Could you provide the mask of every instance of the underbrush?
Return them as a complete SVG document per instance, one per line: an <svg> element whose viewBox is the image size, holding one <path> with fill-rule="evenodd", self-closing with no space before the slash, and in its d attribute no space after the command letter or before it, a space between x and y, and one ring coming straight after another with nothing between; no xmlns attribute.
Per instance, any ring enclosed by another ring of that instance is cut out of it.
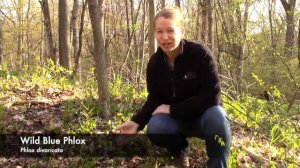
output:
<svg viewBox="0 0 300 168"><path fill-rule="evenodd" d="M244 138L244 142L239 139L233 139L233 144L230 162L231 165L246 165L262 167L296 167L300 166L300 138L299 134L300 122L299 124L300 104L293 105L291 108L281 97L271 101L264 100L247 95L240 96L235 100L224 94L223 99L225 108L232 122L232 128L235 123L241 128L237 130L244 134L242 138Z"/></svg>

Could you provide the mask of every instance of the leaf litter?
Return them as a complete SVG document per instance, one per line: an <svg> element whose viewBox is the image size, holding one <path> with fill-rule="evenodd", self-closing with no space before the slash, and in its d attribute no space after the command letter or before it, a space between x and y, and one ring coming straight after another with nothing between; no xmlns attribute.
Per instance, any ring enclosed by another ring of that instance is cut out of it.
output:
<svg viewBox="0 0 300 168"><path fill-rule="evenodd" d="M9 96L0 97L0 103L4 105L4 117L1 122L0 129L3 133L31 133L35 134L50 133L54 130L59 131L59 133L67 133L67 129L65 127L65 102L72 102L75 104L79 104L83 101L76 97L74 90L64 90L50 87L44 88L35 85L32 87L19 88L13 87L10 91L11 95ZM161 158L155 158L151 157L143 158L136 156L131 158L106 158L102 157L96 158L84 158L78 157L66 158L62 157L58 158L47 158L9 157L11 158L0 157L0 163L1 167L19 167L73 167L85 167L90 164L94 167L124 167L128 168L143 167L150 164L151 166L156 165L158 167L174 167L169 159ZM270 151L265 141L258 136L253 138L248 137L249 133L245 126L235 123L232 127L232 149L236 149L240 152L237 158L238 162L241 166L237 165L237 167L244 167L245 165L258 166L269 166L270 159L263 157L269 155ZM205 149L205 145L197 145L191 144L191 149L192 153L189 157L191 167L197 168L206 167L205 163L207 161ZM106 130L110 130L106 120L99 116L94 116L97 124L95 132L102 132ZM79 112L73 112L70 121L73 125L82 123L82 116L80 116ZM257 147L253 148L253 140L257 144L261 144L259 151ZM112 116L111 119L115 119L116 116ZM77 109L71 109L75 111Z"/></svg>

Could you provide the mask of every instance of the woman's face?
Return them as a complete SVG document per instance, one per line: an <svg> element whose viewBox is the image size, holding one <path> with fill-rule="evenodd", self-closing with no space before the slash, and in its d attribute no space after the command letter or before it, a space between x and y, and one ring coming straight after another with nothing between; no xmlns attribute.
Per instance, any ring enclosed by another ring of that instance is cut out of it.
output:
<svg viewBox="0 0 300 168"><path fill-rule="evenodd" d="M168 18L162 17L158 17L155 24L155 36L158 44L163 51L167 53L174 51L179 45L182 37L182 34L180 26L173 20Z"/></svg>

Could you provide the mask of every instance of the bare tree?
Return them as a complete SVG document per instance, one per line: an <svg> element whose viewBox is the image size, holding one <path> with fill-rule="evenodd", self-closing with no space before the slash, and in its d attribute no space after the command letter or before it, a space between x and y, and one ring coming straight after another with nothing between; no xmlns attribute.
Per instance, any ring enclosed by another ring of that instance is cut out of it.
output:
<svg viewBox="0 0 300 168"><path fill-rule="evenodd" d="M85 12L87 7L87 1L85 1L82 7L81 15L79 32L78 41L78 50L75 56L75 61L74 74L78 74L79 75L79 79L81 82L81 59L79 58L81 58L80 54L81 56L82 46L82 39L84 23Z"/></svg>
<svg viewBox="0 0 300 168"><path fill-rule="evenodd" d="M242 85L244 69L245 52L245 48L247 35L248 12L250 4L246 0L244 12L243 14L240 7L238 7L236 8L237 18L238 27L238 31L240 32L241 39L241 43L239 44L235 42L233 44L233 48L235 53L237 57L236 72L237 89L238 93L241 93L242 91Z"/></svg>
<svg viewBox="0 0 300 168"><path fill-rule="evenodd" d="M223 32L225 33L226 41L226 48L227 46L226 52L233 58L233 62L234 66L229 70L234 79L236 83L236 92L241 94L242 88L243 74L244 68L245 52L245 48L247 36L248 11L250 6L253 2L247 1L244 3L236 3L232 1L226 1L225 5L219 0L217 0L218 6L218 13L221 23ZM231 10L227 11L224 8L231 6ZM221 47L225 48L225 45Z"/></svg>
<svg viewBox="0 0 300 168"><path fill-rule="evenodd" d="M16 6L17 22L17 26L19 27L17 37L17 57L21 60L21 64L23 65L25 64L24 51L23 45L24 41L24 32L23 28L24 20L24 12L23 5L24 5L22 1L17 1L19 2L12 1L12 3Z"/></svg>
<svg viewBox="0 0 300 168"><path fill-rule="evenodd" d="M155 26L154 28L155 24L154 22L155 12L155 0L151 0L147 1L149 2L149 20L150 24L149 33L149 55L150 55L154 54L156 50L155 33Z"/></svg>
<svg viewBox="0 0 300 168"><path fill-rule="evenodd" d="M274 24L272 23L274 22L273 19L275 9L275 5L276 5L274 0L269 0L268 3L269 7L268 10L269 20L270 28L270 32L272 47L275 48L277 44L276 43L277 41L275 40L276 36L276 29Z"/></svg>
<svg viewBox="0 0 300 168"><path fill-rule="evenodd" d="M179 8L181 8L180 0L175 0L175 5Z"/></svg>
<svg viewBox="0 0 300 168"><path fill-rule="evenodd" d="M128 57L132 55L131 46L131 41L132 41L131 37L131 33L134 33L134 31L131 31L130 22L131 24L130 20L128 2L128 0L125 0L125 7L126 11L125 9L126 15L126 22L127 36L128 52ZM138 64L136 64L136 69L138 69ZM132 18L131 18L132 20L134 19ZM133 9L132 7L131 10Z"/></svg>
<svg viewBox="0 0 300 168"><path fill-rule="evenodd" d="M137 68L138 75L139 73L138 80L138 89L140 89L140 86L143 72L144 66L144 59L145 45L144 47L145 39L145 29L146 13L146 7L147 5L146 0L142 0L144 1L143 6L143 12L142 25L142 29L140 35L140 41L141 47L139 51L140 51L139 55L141 62L140 69L138 70Z"/></svg>
<svg viewBox="0 0 300 168"><path fill-rule="evenodd" d="M45 26L48 44L48 52L50 53L50 57L51 59L54 63L56 66L58 63L58 58L56 54L56 50L53 39L52 31L51 26L51 22L49 9L48 0L41 0L43 1L38 1L40 2L44 17L44 24Z"/></svg>
<svg viewBox="0 0 300 168"><path fill-rule="evenodd" d="M214 0L207 0L209 5L208 10L207 16L208 22L208 45L211 51L214 53L214 30L213 32L214 25L213 27L214 23L213 11L214 5Z"/></svg>
<svg viewBox="0 0 300 168"><path fill-rule="evenodd" d="M208 32L207 34L208 29L207 26L208 28L208 23L207 16L208 12L207 7L208 7L207 0L204 0L202 3L201 17L199 17L203 20L201 20L202 24L201 31L201 40L205 43L207 43L207 38Z"/></svg>
<svg viewBox="0 0 300 168"><path fill-rule="evenodd" d="M138 56L138 47L136 35L136 28L133 28L128 44L128 48L126 52L126 55L120 68L120 74L122 74L124 68L127 63L132 46L132 42L133 42L134 50L134 55L137 56ZM132 22L132 26L135 27L134 25L136 25L140 11L141 6L142 2L142 0L139 1L139 3L137 11L134 17L134 7L133 0L131 0L131 14Z"/></svg>
<svg viewBox="0 0 300 168"><path fill-rule="evenodd" d="M272 56L271 61L272 65L276 65L276 61L277 62L275 58L276 52L276 50L278 39L276 27L275 20L274 22L276 7L276 1L272 0L268 0L268 13L269 17L270 33L272 47L271 56ZM275 79L276 74L275 70L271 69L271 75L274 77L270 79L272 82L275 82L276 78Z"/></svg>
<svg viewBox="0 0 300 168"><path fill-rule="evenodd" d="M290 0L289 3L285 0L281 0L281 2L284 8L286 15L287 26L286 33L286 37L285 52L285 56L291 57L293 54L294 41L295 35L294 36L295 26L294 22L295 20L295 10L296 0Z"/></svg>
<svg viewBox="0 0 300 168"><path fill-rule="evenodd" d="M1 17L0 19L0 67L2 65L3 59L3 32L2 28L3 22ZM2 5L0 2L0 11L2 14L1 7L2 9Z"/></svg>
<svg viewBox="0 0 300 168"><path fill-rule="evenodd" d="M78 42L79 36L79 21L80 13L79 9L80 5L79 0L74 0L73 2L73 6L71 19L70 26L71 24L72 34L73 37L72 38L73 54L74 59L75 58L79 48L79 40Z"/></svg>
<svg viewBox="0 0 300 168"><path fill-rule="evenodd" d="M165 0L161 0L161 8L165 8L166 3Z"/></svg>
<svg viewBox="0 0 300 168"><path fill-rule="evenodd" d="M2 21L0 18L0 67L3 61L3 36L2 25Z"/></svg>
<svg viewBox="0 0 300 168"><path fill-rule="evenodd" d="M30 22L29 15L31 7L31 0L28 0L27 5L26 20L26 33L25 31L26 35L26 54L25 56L26 60L24 62L26 61L27 63L27 65L31 65L35 62L31 62L30 58L31 52L31 47L30 49L31 45L30 34L31 31L29 31L30 27L29 29Z"/></svg>
<svg viewBox="0 0 300 168"><path fill-rule="evenodd" d="M108 79L106 71L105 47L104 44L104 34L102 25L103 21L103 0L98 0L99 5L98 5L96 0L88 0L89 9L89 13L91 20L93 34L94 44L94 60L96 64L96 77L98 84L98 89L99 103L103 110L106 118L110 116L109 107L110 102L109 98L108 83Z"/></svg>
<svg viewBox="0 0 300 168"><path fill-rule="evenodd" d="M135 25L136 25L139 14L140 9L142 2L142 0L139 1L138 9L137 10L136 14L134 14L134 0L130 0L131 10L132 25L133 29L132 31L133 43L134 55L137 56L138 56L138 47L136 33L137 35L136 31L137 29Z"/></svg>
<svg viewBox="0 0 300 168"><path fill-rule="evenodd" d="M197 7L197 21L196 19L197 26L197 30L198 30L196 35L196 39L197 41L201 41L201 29L200 29L202 24L200 23L202 23L201 18L201 0L198 0Z"/></svg>
<svg viewBox="0 0 300 168"><path fill-rule="evenodd" d="M69 13L68 0L59 0L59 42L59 62L61 66L69 70L71 69L70 48L69 27L70 27L69 18Z"/></svg>
<svg viewBox="0 0 300 168"><path fill-rule="evenodd" d="M128 0L125 0L125 4L126 8L125 6L126 12L126 21L127 35L127 42L129 45L130 39L130 33L131 35L130 28L130 24L129 13L128 4Z"/></svg>
<svg viewBox="0 0 300 168"><path fill-rule="evenodd" d="M208 12L209 0L198 0L198 6L197 23L198 30L197 35L198 36L197 39L199 41L203 41L201 42L207 43L208 33Z"/></svg>
<svg viewBox="0 0 300 168"><path fill-rule="evenodd" d="M79 0L74 0L73 3L72 15L71 19L71 23L70 23L72 31L72 39L73 53L73 57L76 65L76 60L79 48L79 21L80 13L79 9L80 5ZM77 72L79 65L75 66L77 68L74 68L74 74L77 74ZM78 64L80 63L78 62L77 62ZM80 79L80 74L79 77Z"/></svg>
<svg viewBox="0 0 300 168"><path fill-rule="evenodd" d="M298 37L298 67L300 70L300 21L299 19L299 24Z"/></svg>

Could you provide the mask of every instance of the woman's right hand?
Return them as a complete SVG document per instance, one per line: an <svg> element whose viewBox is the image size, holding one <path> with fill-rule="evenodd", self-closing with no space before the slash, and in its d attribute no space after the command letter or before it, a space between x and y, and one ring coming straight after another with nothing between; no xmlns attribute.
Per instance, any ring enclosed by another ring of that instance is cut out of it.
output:
<svg viewBox="0 0 300 168"><path fill-rule="evenodd" d="M120 134L135 134L139 131L138 130L139 125L136 123L132 121L127 121L129 122L126 122L117 127L116 129L120 131Z"/></svg>

